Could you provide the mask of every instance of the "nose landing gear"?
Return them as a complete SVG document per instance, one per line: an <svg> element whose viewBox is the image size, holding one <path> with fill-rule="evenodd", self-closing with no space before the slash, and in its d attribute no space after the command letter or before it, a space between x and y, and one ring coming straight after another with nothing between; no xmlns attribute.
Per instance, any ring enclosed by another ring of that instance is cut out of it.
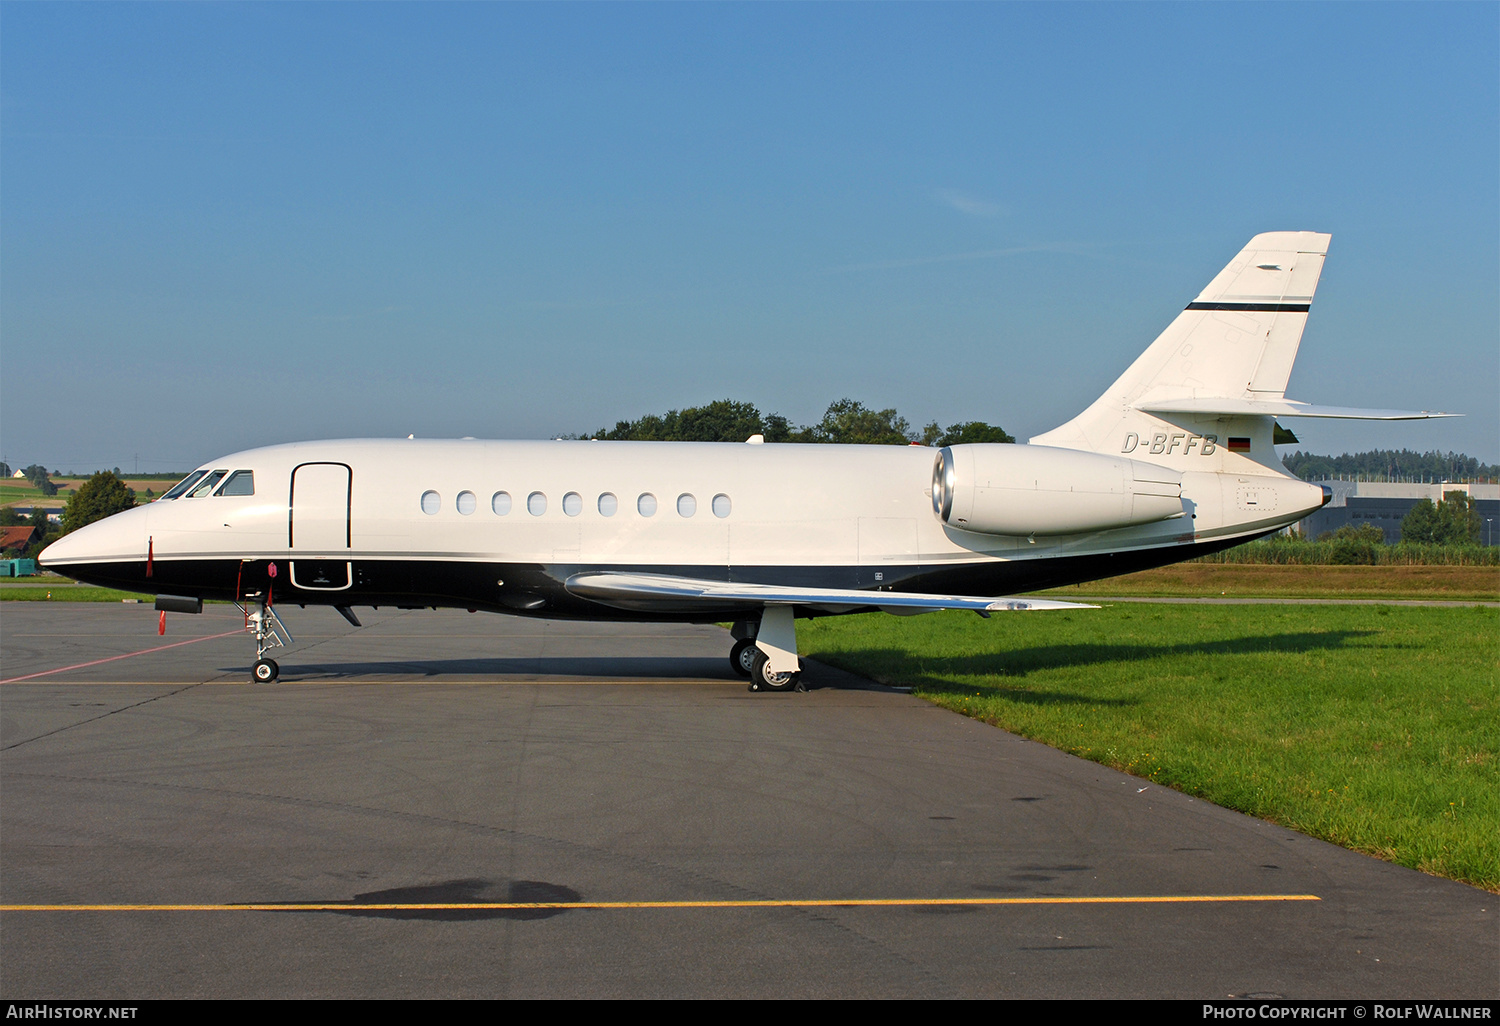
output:
<svg viewBox="0 0 1500 1026"><path fill-rule="evenodd" d="M259 683L273 683L279 678L279 667L275 660L266 657L265 653L271 648L282 647L294 639L271 605L263 596L249 596L251 607L236 604L246 618L246 629L255 637L257 658L252 670L252 681Z"/></svg>

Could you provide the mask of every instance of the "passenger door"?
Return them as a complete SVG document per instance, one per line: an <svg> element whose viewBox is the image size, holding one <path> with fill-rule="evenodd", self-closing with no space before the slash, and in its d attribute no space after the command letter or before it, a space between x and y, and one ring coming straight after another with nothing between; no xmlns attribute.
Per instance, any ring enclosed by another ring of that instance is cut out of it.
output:
<svg viewBox="0 0 1500 1026"><path fill-rule="evenodd" d="M350 466L340 463L305 463L293 469L290 486L288 538L293 557L291 569L292 582L296 587L313 590L344 590L351 585L351 569L347 554L352 545L351 511L352 499L352 472Z"/></svg>

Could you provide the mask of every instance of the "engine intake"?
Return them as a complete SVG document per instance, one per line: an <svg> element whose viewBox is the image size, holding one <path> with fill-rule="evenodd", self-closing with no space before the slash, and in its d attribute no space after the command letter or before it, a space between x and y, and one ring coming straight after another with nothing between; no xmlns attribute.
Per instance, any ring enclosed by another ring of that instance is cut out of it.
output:
<svg viewBox="0 0 1500 1026"><path fill-rule="evenodd" d="M935 461L932 494L934 512L944 523L959 529L989 534L1023 536L1077 534L1146 524L1182 516L1181 473L1160 466L1101 454L1043 446L981 443L943 447Z"/></svg>

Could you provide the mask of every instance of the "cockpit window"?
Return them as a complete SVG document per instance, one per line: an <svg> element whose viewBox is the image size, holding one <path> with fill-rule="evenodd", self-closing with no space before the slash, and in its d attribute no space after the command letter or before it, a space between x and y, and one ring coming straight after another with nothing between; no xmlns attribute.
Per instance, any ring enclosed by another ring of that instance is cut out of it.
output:
<svg viewBox="0 0 1500 1026"><path fill-rule="evenodd" d="M208 472L200 470L189 475L163 495L159 501L171 500L179 497L190 488Z"/></svg>
<svg viewBox="0 0 1500 1026"><path fill-rule="evenodd" d="M210 494L215 486L229 471L220 469L213 471L188 493L186 497L195 498Z"/></svg>
<svg viewBox="0 0 1500 1026"><path fill-rule="evenodd" d="M220 496L254 496L253 472L249 470L236 470L227 480L216 494Z"/></svg>

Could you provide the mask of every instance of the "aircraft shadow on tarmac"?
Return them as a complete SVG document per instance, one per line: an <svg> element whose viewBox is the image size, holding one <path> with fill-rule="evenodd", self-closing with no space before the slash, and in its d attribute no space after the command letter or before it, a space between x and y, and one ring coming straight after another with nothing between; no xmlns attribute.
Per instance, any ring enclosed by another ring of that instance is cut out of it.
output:
<svg viewBox="0 0 1500 1026"><path fill-rule="evenodd" d="M853 666L872 665L903 669L902 680L934 693L971 693L974 685L954 682L953 678L988 675L1017 679L1038 670L1132 662L1163 656L1197 655L1298 654L1344 647L1350 640L1375 635L1376 631L1328 631L1253 636L1162 645L1120 644L1066 644L947 656L924 654L918 661L903 649L860 648L840 652ZM1121 707L1136 704L1135 699L1113 699L1055 691L1017 690L1007 693L1010 700L1021 703L1043 705L1078 703ZM815 650L809 657L820 658Z"/></svg>
<svg viewBox="0 0 1500 1026"><path fill-rule="evenodd" d="M397 888L357 894L343 908L320 910L338 915L410 920L463 921L494 919L527 920L545 919L566 913L569 909L549 908L360 908L372 905L456 905L486 903L568 903L581 901L581 894L563 885L527 880L493 881L481 879L461 879L426 885Z"/></svg>
<svg viewBox="0 0 1500 1026"><path fill-rule="evenodd" d="M923 656L918 665L904 649L854 649L839 653L857 665L901 667L911 664L904 681L938 692L957 686L945 677L984 674L1018 677L1037 670L1139 661L1161 656L1191 655L1296 654L1344 647L1350 640L1375 635L1376 631L1328 631L1251 636L1160 645L1098 643L1043 646L950 656ZM545 656L303 663L291 656L283 667L282 683L320 683L376 677L466 678L535 677L584 678L590 680L739 680L728 670L727 661L700 657L630 656ZM1131 701L1051 692L1017 692L1015 700L1043 704L1075 702L1124 705ZM221 673L243 672L244 666L224 666ZM808 654L815 661L821 654L815 651Z"/></svg>
<svg viewBox="0 0 1500 1026"><path fill-rule="evenodd" d="M558 677L606 680L611 678L676 680L689 679L734 680L726 659L706 659L701 657L629 656L596 656L502 657L445 659L394 659L386 661L334 662L299 662L293 652L282 663L282 683L307 683L335 681L369 677L431 678L444 676L489 678L500 677ZM246 664L218 667L224 673L249 672Z"/></svg>

